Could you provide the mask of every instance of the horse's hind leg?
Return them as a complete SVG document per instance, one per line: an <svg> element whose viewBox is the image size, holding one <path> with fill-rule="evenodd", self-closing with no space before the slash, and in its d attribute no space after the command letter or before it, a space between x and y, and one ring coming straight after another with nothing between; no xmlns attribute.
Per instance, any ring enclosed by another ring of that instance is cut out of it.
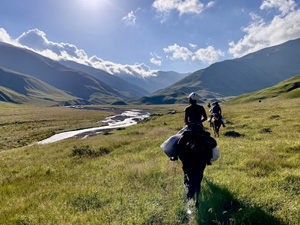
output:
<svg viewBox="0 0 300 225"><path fill-rule="evenodd" d="M196 198L195 205L197 209L199 205L199 201L200 191L196 191Z"/></svg>

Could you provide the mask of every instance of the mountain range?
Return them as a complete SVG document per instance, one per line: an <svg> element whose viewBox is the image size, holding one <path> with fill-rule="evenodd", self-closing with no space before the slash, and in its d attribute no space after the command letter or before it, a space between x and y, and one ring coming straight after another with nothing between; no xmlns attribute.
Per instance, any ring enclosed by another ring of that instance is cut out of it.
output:
<svg viewBox="0 0 300 225"><path fill-rule="evenodd" d="M64 105L83 104L87 104L87 102L75 97L70 95L65 92L54 87L31 76L19 73L0 67L0 101L10 102L19 104L24 103L35 105L37 104L42 105L51 105L55 102L59 102Z"/></svg>
<svg viewBox="0 0 300 225"><path fill-rule="evenodd" d="M127 74L114 74L117 76L129 82L137 85L144 88L149 92L152 93L161 89L165 88L187 76L190 73L179 73L172 71L155 71L157 72L153 72L151 76L143 76L145 77L137 76L131 76Z"/></svg>
<svg viewBox="0 0 300 225"><path fill-rule="evenodd" d="M213 101L215 100L224 101L231 96L237 96L246 93L257 91L274 85L282 81L295 76L300 73L300 39L295 39L279 45L263 49L240 58L218 62L204 69L199 70L185 77L179 81L146 97L144 97L132 102L136 104L156 104L179 103L186 102L186 96L192 92L199 92L202 102Z"/></svg>
<svg viewBox="0 0 300 225"><path fill-rule="evenodd" d="M109 104L120 101L126 101L150 94L150 91L143 88L148 85L153 86L157 86L156 90L161 87L165 87L171 83L180 79L185 75L174 72L162 72L158 71L159 77L155 75L152 79L149 78L149 82L144 83L145 78L139 77L134 78L134 82L130 82L115 75L110 74L102 70L71 61L59 61L59 62L52 60L25 48L18 47L5 43L0 42L0 67L2 67L1 74L4 73L4 69L10 70L11 74L13 72L31 76L53 87L62 91L70 97L70 101L77 99L78 102L84 102L87 104ZM17 79L15 77L14 82L15 86L19 86ZM64 99L64 103L68 104L68 99ZM2 83L2 87L8 88ZM134 84L139 82L141 85ZM10 92L17 90L11 89ZM164 74L166 74L166 78L164 78ZM56 104L56 100L52 101ZM62 102L58 102L58 104L62 104ZM161 85L155 85L159 83ZM22 85L22 80L20 82Z"/></svg>
<svg viewBox="0 0 300 225"><path fill-rule="evenodd" d="M27 49L0 42L0 100L17 103L31 103L35 102L53 105L86 104L107 104L128 102L132 104L161 104L186 103L186 97L190 92L197 91L201 97L200 102L215 101L225 101L235 96L256 91L273 86L300 73L300 39L295 39L279 45L263 49L240 58L214 63L208 67L189 74L182 74L171 71L169 72L157 71L151 76L130 76L126 74L111 74L99 69L71 61L55 61Z"/></svg>
<svg viewBox="0 0 300 225"><path fill-rule="evenodd" d="M118 77L110 74L102 70L94 68L90 66L85 65L72 61L68 61L60 60L59 63L65 66L73 69L79 71L81 71L90 75L103 82L111 87L119 90L123 92L128 93L130 99L131 98L132 99L144 96L150 94L150 92L140 86L136 85Z"/></svg>

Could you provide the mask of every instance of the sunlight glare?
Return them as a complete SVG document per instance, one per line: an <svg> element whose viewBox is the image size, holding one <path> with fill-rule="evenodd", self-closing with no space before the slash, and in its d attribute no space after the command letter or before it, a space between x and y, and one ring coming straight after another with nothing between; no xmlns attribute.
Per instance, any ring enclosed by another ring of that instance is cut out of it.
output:
<svg viewBox="0 0 300 225"><path fill-rule="evenodd" d="M100 8L98 7L101 7L105 1L106 0L79 0L81 6L86 9L91 10L96 10Z"/></svg>

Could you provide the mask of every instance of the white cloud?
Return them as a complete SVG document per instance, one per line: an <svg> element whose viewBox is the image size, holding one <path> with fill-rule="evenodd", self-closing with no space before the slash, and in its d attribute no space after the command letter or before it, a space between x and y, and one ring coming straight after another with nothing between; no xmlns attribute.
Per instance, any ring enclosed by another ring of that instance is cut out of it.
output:
<svg viewBox="0 0 300 225"><path fill-rule="evenodd" d="M133 11L132 11L128 13L128 15L123 17L122 20L125 21L126 24L129 25L135 25L136 21L136 16L135 16Z"/></svg>
<svg viewBox="0 0 300 225"><path fill-rule="evenodd" d="M294 10L296 6L296 2L295 4L294 0L264 0L261 6L260 7L261 10L273 8L277 8L282 14L282 15L286 15L287 14L291 11L295 11Z"/></svg>
<svg viewBox="0 0 300 225"><path fill-rule="evenodd" d="M150 54L153 58L154 57L158 59L162 59L162 57L158 55L154 52L150 52Z"/></svg>
<svg viewBox="0 0 300 225"><path fill-rule="evenodd" d="M189 46L194 49L198 47L196 44L189 43Z"/></svg>
<svg viewBox="0 0 300 225"><path fill-rule="evenodd" d="M11 43L13 42L10 37L10 36L6 31L4 28L0 28L0 41L3 42L7 43Z"/></svg>
<svg viewBox="0 0 300 225"><path fill-rule="evenodd" d="M1 41L21 47L29 49L39 54L57 61L62 60L69 60L96 68L101 69L111 74L120 74L130 76L140 77L157 76L157 70L152 70L146 65L142 63L137 63L133 65L125 65L119 64L104 60L96 56L88 57L84 50L78 48L74 45L66 43L58 43L50 41L46 38L46 34L42 31L35 29L25 32L19 37L15 40L12 40L4 28L0 28L0 41Z"/></svg>
<svg viewBox="0 0 300 225"><path fill-rule="evenodd" d="M232 41L229 44L229 48L228 52L235 57L240 57L249 53L257 51L263 48L280 44L289 40L295 39L300 37L300 9L295 9L296 3L292 0L264 0L260 8L263 10L273 8L278 8L281 14L275 15L271 21L267 22L263 19L255 20L242 30L247 34L236 43Z"/></svg>
<svg viewBox="0 0 300 225"><path fill-rule="evenodd" d="M50 50L58 56L67 57L76 58L83 60L87 60L89 58L88 57L84 51L79 49L74 45L66 43L57 43L50 41L46 38L46 34L44 32L37 29L33 29L26 32L24 32L21 36L16 39L17 42L22 45L30 48L36 51L41 52L45 51L49 53L50 52L45 50ZM48 55L43 54L46 56Z"/></svg>
<svg viewBox="0 0 300 225"><path fill-rule="evenodd" d="M152 5L153 7L157 9L158 12L164 13L168 13L172 10L177 10L181 16L185 13L194 13L199 14L203 12L206 8L208 8L212 7L215 3L214 1L210 1L206 6L201 2L198 0L155 0Z"/></svg>
<svg viewBox="0 0 300 225"><path fill-rule="evenodd" d="M182 47L176 44L176 43L173 45L167 47L162 50L166 53L172 53L172 55L171 60L182 59L186 61L187 60L192 56L192 52L188 49L186 47Z"/></svg>
<svg viewBox="0 0 300 225"><path fill-rule="evenodd" d="M197 51L193 52L188 49L188 48L180 46L176 44L175 44L163 49L165 53L172 53L172 57L168 57L172 60L182 59L182 60L186 61L190 60L194 62L196 61L200 61L204 63L212 63L218 61L220 56L225 56L225 53L220 50L215 50L213 46L209 46L206 48L199 48ZM197 45L192 45L193 47L197 47Z"/></svg>
<svg viewBox="0 0 300 225"><path fill-rule="evenodd" d="M262 18L258 15L252 12L249 13L249 14L252 20L258 20Z"/></svg>
<svg viewBox="0 0 300 225"><path fill-rule="evenodd" d="M152 57L151 59L150 57L150 62L155 65L160 66L162 65L162 57L158 55L154 52L150 52L150 54Z"/></svg>
<svg viewBox="0 0 300 225"><path fill-rule="evenodd" d="M206 8L209 8L214 6L215 4L215 2L213 1L211 1L207 3Z"/></svg>
<svg viewBox="0 0 300 225"><path fill-rule="evenodd" d="M204 49L204 48L199 49L193 54L192 59L194 61L198 61L198 60L202 62L210 63L215 62L219 59L220 56L223 56L224 58L225 53L220 50L215 50L213 46L208 46L208 47Z"/></svg>
<svg viewBox="0 0 300 225"><path fill-rule="evenodd" d="M156 65L161 66L162 62L161 60L155 59L153 56L150 60L150 62Z"/></svg>

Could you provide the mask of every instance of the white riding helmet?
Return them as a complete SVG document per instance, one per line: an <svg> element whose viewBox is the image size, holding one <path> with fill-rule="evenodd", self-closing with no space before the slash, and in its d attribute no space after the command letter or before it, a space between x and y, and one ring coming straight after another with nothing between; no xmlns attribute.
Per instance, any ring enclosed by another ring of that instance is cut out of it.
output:
<svg viewBox="0 0 300 225"><path fill-rule="evenodd" d="M200 95L196 92L194 92L190 93L190 95L188 97L189 99L198 101L200 99Z"/></svg>

